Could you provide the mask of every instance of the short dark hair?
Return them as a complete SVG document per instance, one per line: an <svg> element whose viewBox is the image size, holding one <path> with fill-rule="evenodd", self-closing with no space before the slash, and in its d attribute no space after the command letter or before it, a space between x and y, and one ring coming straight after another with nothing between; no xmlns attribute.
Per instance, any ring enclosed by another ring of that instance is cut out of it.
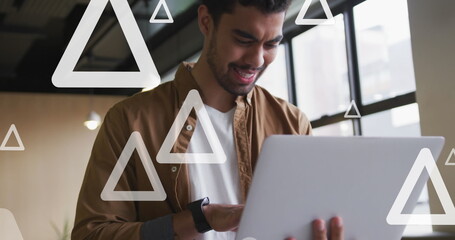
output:
<svg viewBox="0 0 455 240"><path fill-rule="evenodd" d="M202 4L207 6L208 10L214 21L216 26L222 14L227 13L232 13L234 9L235 4L238 3L243 6L247 7L248 6L254 6L259 10L266 14L273 13L277 13L282 12L287 10L292 0L201 0Z"/></svg>

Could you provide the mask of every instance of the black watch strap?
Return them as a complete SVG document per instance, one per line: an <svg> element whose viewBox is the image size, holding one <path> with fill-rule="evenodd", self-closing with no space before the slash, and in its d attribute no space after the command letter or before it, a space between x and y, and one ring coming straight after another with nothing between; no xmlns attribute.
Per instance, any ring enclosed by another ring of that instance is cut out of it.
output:
<svg viewBox="0 0 455 240"><path fill-rule="evenodd" d="M192 215L195 225L196 228L199 233L204 233L208 231L212 230L212 228L207 221L205 216L203 212L203 208L201 207L208 205L209 203L209 199L210 198L206 197L193 202L192 202L187 205L187 209L191 211Z"/></svg>

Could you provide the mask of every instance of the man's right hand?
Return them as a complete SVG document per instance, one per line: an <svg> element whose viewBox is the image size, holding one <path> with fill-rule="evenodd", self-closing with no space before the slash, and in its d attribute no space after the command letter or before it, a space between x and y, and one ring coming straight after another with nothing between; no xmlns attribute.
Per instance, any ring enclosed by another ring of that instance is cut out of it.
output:
<svg viewBox="0 0 455 240"><path fill-rule="evenodd" d="M214 230L218 232L233 231L237 230L244 207L244 205L235 205L213 204L208 205L203 207L204 214L209 224Z"/></svg>

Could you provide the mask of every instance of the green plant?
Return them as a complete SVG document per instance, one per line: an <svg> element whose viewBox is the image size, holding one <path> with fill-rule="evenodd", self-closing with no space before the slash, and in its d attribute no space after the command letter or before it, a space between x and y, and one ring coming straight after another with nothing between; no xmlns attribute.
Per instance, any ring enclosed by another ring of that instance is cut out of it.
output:
<svg viewBox="0 0 455 240"><path fill-rule="evenodd" d="M71 232L71 226L67 218L64 222L63 228L64 229L60 230L55 223L51 223L52 227L55 231L57 235L57 240L70 240Z"/></svg>

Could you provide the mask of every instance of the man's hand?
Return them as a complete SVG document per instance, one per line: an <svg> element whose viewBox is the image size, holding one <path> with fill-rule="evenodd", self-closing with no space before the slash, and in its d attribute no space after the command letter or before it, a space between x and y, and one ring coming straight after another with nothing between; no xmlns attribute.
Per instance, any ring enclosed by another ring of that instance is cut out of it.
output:
<svg viewBox="0 0 455 240"><path fill-rule="evenodd" d="M328 239L327 234L327 228L325 224L324 220L318 219L314 221L313 222L313 239L316 240L328 240L326 239L335 240L342 240L344 239L343 230L343 226L342 219L339 217L335 217L331 219L330 224L330 236Z"/></svg>
<svg viewBox="0 0 455 240"><path fill-rule="evenodd" d="M327 235L327 228L324 220L318 219L314 220L312 228L313 228L313 240L342 240L344 239L342 218L338 217L335 217L331 219L330 224L330 236ZM296 238L288 238L285 240L296 240Z"/></svg>
<svg viewBox="0 0 455 240"><path fill-rule="evenodd" d="M244 205L234 205L214 204L210 204L203 207L204 214L209 224L215 231L222 232L229 231L233 231L237 230L244 207Z"/></svg>
<svg viewBox="0 0 455 240"><path fill-rule="evenodd" d="M203 211L206 218L210 226L216 231L233 231L237 230L242 212L243 212L244 205L230 205L214 204L210 204L203 207ZM187 210L173 215L173 227L175 235L174 238L181 240L191 240L197 237L199 234L196 229L191 212Z"/></svg>

